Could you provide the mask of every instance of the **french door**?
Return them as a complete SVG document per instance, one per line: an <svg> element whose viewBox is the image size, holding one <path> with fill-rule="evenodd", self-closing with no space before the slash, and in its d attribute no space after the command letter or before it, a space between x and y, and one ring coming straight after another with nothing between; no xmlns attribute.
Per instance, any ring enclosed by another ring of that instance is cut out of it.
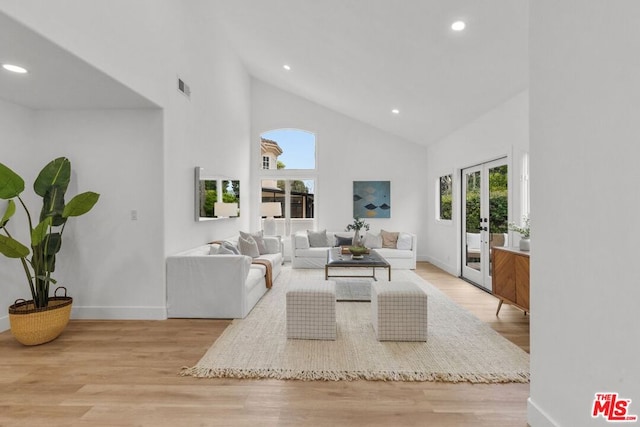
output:
<svg viewBox="0 0 640 427"><path fill-rule="evenodd" d="M508 160L504 158L462 170L462 246L462 277L487 290L491 291L492 262L491 257L492 248L496 246L508 246Z"/></svg>

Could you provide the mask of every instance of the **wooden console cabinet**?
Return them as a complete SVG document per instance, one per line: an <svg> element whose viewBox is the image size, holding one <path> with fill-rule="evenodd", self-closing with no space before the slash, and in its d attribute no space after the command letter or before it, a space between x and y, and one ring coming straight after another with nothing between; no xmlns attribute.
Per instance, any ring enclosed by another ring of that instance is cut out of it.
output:
<svg viewBox="0 0 640 427"><path fill-rule="evenodd" d="M494 295L500 299L496 315L497 316L503 303L506 302L523 310L529 313L530 277L530 261L529 252L525 252L514 248L498 247L492 247L492 291Z"/></svg>

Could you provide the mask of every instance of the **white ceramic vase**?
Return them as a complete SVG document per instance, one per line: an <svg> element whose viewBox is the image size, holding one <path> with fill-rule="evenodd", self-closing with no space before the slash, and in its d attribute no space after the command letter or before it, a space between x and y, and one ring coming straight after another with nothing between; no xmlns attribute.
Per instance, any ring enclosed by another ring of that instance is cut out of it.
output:
<svg viewBox="0 0 640 427"><path fill-rule="evenodd" d="M361 246L363 245L362 238L360 234L360 230L355 230L354 235L352 242L352 246Z"/></svg>
<svg viewBox="0 0 640 427"><path fill-rule="evenodd" d="M521 238L519 244L519 249L522 251L529 251L530 249L530 239L528 238Z"/></svg>

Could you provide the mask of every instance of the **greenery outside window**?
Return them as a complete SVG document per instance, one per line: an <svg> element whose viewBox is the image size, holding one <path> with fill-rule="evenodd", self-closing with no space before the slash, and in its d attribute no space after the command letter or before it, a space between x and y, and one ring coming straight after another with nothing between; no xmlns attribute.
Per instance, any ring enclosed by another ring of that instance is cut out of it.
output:
<svg viewBox="0 0 640 427"><path fill-rule="evenodd" d="M440 176L438 182L439 193L438 196L438 220L452 220L452 174L447 174L449 175Z"/></svg>

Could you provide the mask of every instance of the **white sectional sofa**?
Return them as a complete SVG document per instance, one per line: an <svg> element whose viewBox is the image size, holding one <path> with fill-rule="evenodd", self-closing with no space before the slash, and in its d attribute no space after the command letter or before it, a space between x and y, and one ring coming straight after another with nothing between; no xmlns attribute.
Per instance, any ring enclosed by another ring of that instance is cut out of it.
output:
<svg viewBox="0 0 640 427"><path fill-rule="evenodd" d="M207 244L167 257L167 314L169 318L245 318L267 290L264 265L253 264L251 256L231 254L211 254L211 247L216 245ZM268 252L254 259L268 260L272 267L272 280L275 281L281 270L283 259L279 238L263 237ZM238 237L225 240L237 245Z"/></svg>
<svg viewBox="0 0 640 427"><path fill-rule="evenodd" d="M331 232L327 231L327 246L311 246L307 231L300 231L293 236L291 241L292 249L291 260L292 258L292 268L301 269L305 269L324 268L327 260L327 250L332 246L336 246L337 241L336 237L350 238L354 234L350 232ZM416 269L417 239L414 234L401 232L402 244L401 249L395 248L378 248L372 249L387 260L393 269ZM365 246L372 247L367 242L365 237Z"/></svg>

